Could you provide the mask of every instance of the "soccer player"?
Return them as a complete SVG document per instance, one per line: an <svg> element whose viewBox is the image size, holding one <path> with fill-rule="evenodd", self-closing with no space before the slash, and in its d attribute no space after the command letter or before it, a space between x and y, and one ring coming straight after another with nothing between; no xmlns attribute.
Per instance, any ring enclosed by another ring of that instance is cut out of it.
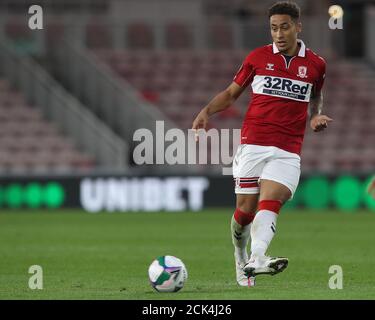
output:
<svg viewBox="0 0 375 320"><path fill-rule="evenodd" d="M316 132L324 130L332 119L322 113L323 101L322 90L326 65L323 59L305 46L298 36L302 29L299 6L292 2L278 2L270 8L268 13L273 43L253 50L246 58L228 88L218 94L202 109L193 122L192 130L205 129L210 116L229 107L250 84L252 89L252 98L242 126L240 143L233 161L233 176L235 181L236 207L231 223L232 240L235 251L236 276L238 284L242 286L250 286L250 279L260 274L276 274L284 270L288 264L288 259L281 257L267 257L266 252L276 231L277 219L281 208L286 201L292 197L298 185L300 173L300 156L308 114L311 129ZM251 237L251 256L248 258L247 245Z"/></svg>

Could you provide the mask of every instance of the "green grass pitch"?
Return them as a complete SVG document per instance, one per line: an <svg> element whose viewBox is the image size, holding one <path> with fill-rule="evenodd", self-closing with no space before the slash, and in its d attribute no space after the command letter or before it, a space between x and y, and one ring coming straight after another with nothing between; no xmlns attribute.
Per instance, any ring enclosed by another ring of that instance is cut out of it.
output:
<svg viewBox="0 0 375 320"><path fill-rule="evenodd" d="M269 250L269 255L289 256L289 267L282 273L275 276L258 276L256 288L241 288L235 283L233 250L230 238L229 227L232 209L216 209L197 212L171 213L109 213L91 214L80 211L0 211L0 299L180 299L184 300L213 299L375 299L375 293L375 232L375 214L369 211L345 212L329 211L285 210L280 214L277 232ZM167 294L154 291L148 283L147 270L149 265L157 255L176 255L185 262L190 277L180 292ZM43 270L43 290L31 290L28 286L29 276L28 270L31 265L40 265ZM328 287L329 278L333 275L328 273L330 265L340 265L343 270L343 290L333 290Z"/></svg>

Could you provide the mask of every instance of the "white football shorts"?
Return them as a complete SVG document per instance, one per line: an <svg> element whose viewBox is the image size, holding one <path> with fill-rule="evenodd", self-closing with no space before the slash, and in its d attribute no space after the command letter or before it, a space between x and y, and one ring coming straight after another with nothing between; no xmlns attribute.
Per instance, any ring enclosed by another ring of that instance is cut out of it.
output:
<svg viewBox="0 0 375 320"><path fill-rule="evenodd" d="M233 175L235 182L235 194L257 194L260 192L259 183L260 179L265 179L274 181L284 185L290 189L293 197L298 185L300 174L300 156L297 154L288 152L279 148L271 146L263 146L247 144L239 145L233 160Z"/></svg>

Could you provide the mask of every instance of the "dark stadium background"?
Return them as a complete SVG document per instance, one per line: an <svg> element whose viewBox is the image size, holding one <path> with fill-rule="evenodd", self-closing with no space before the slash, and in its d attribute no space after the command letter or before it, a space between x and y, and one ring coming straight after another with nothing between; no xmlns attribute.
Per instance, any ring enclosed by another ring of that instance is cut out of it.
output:
<svg viewBox="0 0 375 320"><path fill-rule="evenodd" d="M248 51L271 42L266 9L276 1L211 0L0 0L0 215L7 219L14 214L34 213L41 222L45 213L63 213L75 208L86 215L99 211L124 213L143 211L194 211L197 215L202 210L220 208L228 211L228 218L234 208L233 182L231 176L222 174L222 165L202 165L136 164L132 154L138 143L132 140L136 129L144 128L154 132L156 121L165 121L165 128L180 128L186 133L199 110L217 93L229 84ZM362 0L316 1L296 0L302 10L303 31L301 37L308 46L327 60L327 72L324 90L324 112L335 120L326 131L316 134L307 127L302 157L302 175L300 185L294 199L287 204L288 212L313 209L329 214L330 210L354 215L375 210L375 201L365 192L369 181L375 172L375 2ZM249 95L245 93L226 113L213 116L210 127L220 129L240 129ZM328 7L339 4L343 10L343 29L330 29ZM30 30L29 21L34 14L28 11L32 4L43 8L43 30ZM169 192L175 184L178 191Z"/></svg>

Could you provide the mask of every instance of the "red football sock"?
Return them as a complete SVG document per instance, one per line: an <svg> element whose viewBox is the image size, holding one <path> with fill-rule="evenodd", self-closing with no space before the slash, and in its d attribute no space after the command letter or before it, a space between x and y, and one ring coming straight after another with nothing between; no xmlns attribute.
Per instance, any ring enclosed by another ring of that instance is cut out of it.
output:
<svg viewBox="0 0 375 320"><path fill-rule="evenodd" d="M266 210L271 211L277 214L279 214L282 204L282 202L278 200L260 200L258 204L258 211L262 210Z"/></svg>

